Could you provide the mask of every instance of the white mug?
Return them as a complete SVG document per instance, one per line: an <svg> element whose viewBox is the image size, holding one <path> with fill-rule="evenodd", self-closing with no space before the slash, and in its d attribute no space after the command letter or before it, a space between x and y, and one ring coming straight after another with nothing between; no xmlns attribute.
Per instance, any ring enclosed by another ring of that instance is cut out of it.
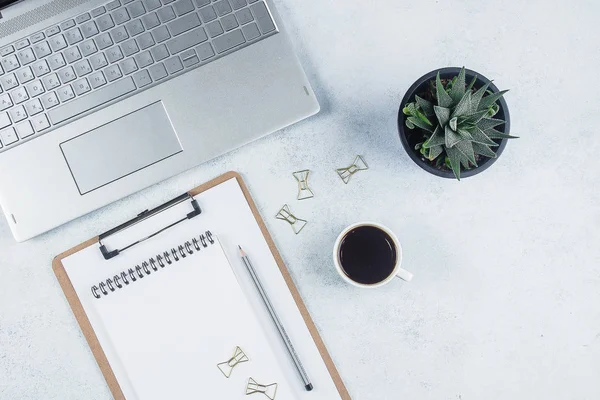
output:
<svg viewBox="0 0 600 400"><path fill-rule="evenodd" d="M372 222L361 222L349 226L341 232L336 241L334 246L333 253L334 264L340 276L347 282L355 286L365 288L375 288L380 287L390 282L396 277L400 278L406 281L410 281L414 275L406 270L401 268L402 260L402 248L396 235L388 228L380 224ZM341 267L341 263L339 257L339 252L342 241L346 236L350 232L354 229L363 226L371 226L379 229L386 233L392 240L396 249L396 264L392 273L387 278L380 282L373 284L365 284L357 282L349 278Z"/></svg>

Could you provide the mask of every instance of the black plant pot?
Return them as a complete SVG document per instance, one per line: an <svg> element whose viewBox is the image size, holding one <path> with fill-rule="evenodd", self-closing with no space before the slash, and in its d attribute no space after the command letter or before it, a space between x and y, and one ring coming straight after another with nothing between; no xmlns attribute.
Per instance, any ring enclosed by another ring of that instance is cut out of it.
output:
<svg viewBox="0 0 600 400"><path fill-rule="evenodd" d="M401 141L406 151L412 160L423 169L430 173L443 178L456 179L453 172L448 169L441 169L436 167L421 155L419 151L415 150L415 146L423 138L418 132L418 128L412 130L407 128L405 124L407 116L403 114L403 109L406 104L415 100L415 95L424 91L431 80L435 80L438 70L442 79L451 79L459 74L460 68L451 67L432 71L419 79L410 87L401 102L398 117L398 128ZM470 168L461 170L461 178L465 178L478 174L491 166L497 159L501 154L506 146L508 139L497 139L496 142L500 145L494 148L497 158L482 157L477 167ZM497 129L505 134L509 134L510 130L510 117L508 107L504 99L502 97L498 102L500 107L499 111L494 118L505 120L505 124L499 126ZM466 69L466 81L469 82L475 76L477 76L475 88L481 87L490 81L484 76L474 71ZM492 92L499 92L498 88L492 83L489 88Z"/></svg>

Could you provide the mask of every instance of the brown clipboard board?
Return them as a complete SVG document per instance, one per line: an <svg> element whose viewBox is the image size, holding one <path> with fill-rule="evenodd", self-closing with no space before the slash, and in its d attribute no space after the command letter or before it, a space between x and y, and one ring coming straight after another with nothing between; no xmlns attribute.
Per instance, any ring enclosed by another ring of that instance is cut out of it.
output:
<svg viewBox="0 0 600 400"><path fill-rule="evenodd" d="M276 262L317 347L332 379L340 395L343 400L352 400L313 321L271 236L240 174L232 171L218 177L189 191L190 195L195 196L211 188L229 180L235 178L240 186ZM99 242L99 237L95 237L55 257L52 264L54 272L95 358L114 398L118 400L125 399L124 395L113 371L86 314L62 263L63 259Z"/></svg>

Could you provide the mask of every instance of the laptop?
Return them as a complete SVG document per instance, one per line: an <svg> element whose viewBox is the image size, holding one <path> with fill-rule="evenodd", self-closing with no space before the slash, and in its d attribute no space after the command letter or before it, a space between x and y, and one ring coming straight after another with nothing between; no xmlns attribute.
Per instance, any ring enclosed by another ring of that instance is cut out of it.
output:
<svg viewBox="0 0 600 400"><path fill-rule="evenodd" d="M319 104L293 49L272 0L0 0L0 204L16 241L23 241L305 118L318 112Z"/></svg>

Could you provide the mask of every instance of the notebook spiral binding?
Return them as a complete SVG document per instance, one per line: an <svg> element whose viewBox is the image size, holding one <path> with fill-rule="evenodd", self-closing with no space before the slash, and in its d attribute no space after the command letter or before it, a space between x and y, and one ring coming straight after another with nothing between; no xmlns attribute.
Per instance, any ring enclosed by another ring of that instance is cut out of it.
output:
<svg viewBox="0 0 600 400"><path fill-rule="evenodd" d="M123 288L149 275L153 272L159 271L159 268L163 268L199 251L215 243L213 236L210 230L205 233L193 238L189 241L158 254L132 268L123 271L94 285L90 288L93 295L96 299L100 299L104 296Z"/></svg>

